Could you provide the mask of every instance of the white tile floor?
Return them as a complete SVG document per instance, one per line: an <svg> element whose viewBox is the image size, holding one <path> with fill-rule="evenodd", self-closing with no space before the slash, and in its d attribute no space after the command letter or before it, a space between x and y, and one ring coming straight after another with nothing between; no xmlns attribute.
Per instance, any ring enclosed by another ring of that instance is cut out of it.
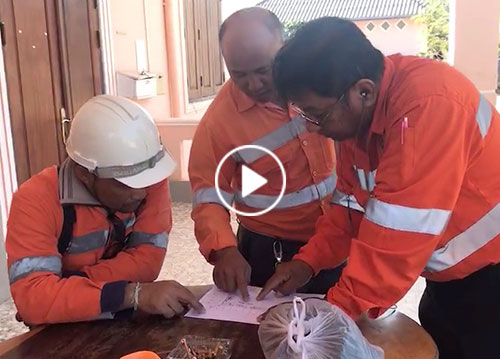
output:
<svg viewBox="0 0 500 359"><path fill-rule="evenodd" d="M198 251L198 246L193 235L193 223L190 217L191 205L176 203L173 207L174 226L170 236L170 241L166 260L162 269L159 279L174 279L185 285L196 285L212 283L212 267L204 259ZM27 331L24 325L17 322L14 317L16 311L11 300L0 305L0 341L2 341ZM420 279L398 305L400 311L408 315L413 319L418 320L417 311L419 299L425 286L424 280Z"/></svg>
<svg viewBox="0 0 500 359"><path fill-rule="evenodd" d="M186 117L189 118L201 119L205 113L207 109L212 102L214 98L213 96L188 103L186 111Z"/></svg>

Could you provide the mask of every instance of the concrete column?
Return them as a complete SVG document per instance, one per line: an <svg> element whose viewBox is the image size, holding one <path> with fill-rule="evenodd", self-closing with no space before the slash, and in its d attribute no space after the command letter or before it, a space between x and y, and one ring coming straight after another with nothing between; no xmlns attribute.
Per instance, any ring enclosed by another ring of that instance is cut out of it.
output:
<svg viewBox="0 0 500 359"><path fill-rule="evenodd" d="M450 0L450 23L449 46L449 62L468 77L491 102L492 104L496 104L497 71L498 55L500 0Z"/></svg>
<svg viewBox="0 0 500 359"><path fill-rule="evenodd" d="M169 92L171 108L171 117L182 117L186 112L187 98L187 94L185 62L185 50L183 16L183 9L181 0L165 0L164 4L165 14L165 26L167 47L168 79Z"/></svg>

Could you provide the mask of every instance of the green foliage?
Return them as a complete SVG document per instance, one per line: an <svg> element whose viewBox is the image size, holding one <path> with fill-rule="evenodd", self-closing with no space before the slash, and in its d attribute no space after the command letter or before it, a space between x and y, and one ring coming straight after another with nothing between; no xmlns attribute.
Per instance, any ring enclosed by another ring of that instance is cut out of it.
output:
<svg viewBox="0 0 500 359"><path fill-rule="evenodd" d="M285 39L288 39L293 36L293 35L298 28L303 25L303 22L292 20L294 21L289 21L285 23L284 24L284 29Z"/></svg>
<svg viewBox="0 0 500 359"><path fill-rule="evenodd" d="M420 54L420 55L435 59L442 60L447 57L448 47L449 19L449 0L425 0L425 6L421 14L418 15L414 18L417 23L424 25L426 29L427 45L427 51Z"/></svg>

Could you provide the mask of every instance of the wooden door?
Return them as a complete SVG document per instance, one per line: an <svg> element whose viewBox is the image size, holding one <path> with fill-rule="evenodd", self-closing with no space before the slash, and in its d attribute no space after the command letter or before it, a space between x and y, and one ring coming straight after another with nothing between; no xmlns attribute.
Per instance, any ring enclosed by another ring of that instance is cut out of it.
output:
<svg viewBox="0 0 500 359"><path fill-rule="evenodd" d="M187 53L188 85L189 100L195 100L201 98L215 95L224 82L224 77L223 62L218 40L218 31L221 21L221 15L220 0L184 0L185 30Z"/></svg>
<svg viewBox="0 0 500 359"><path fill-rule="evenodd" d="M101 69L100 56L100 44L99 27L97 9L97 0L93 0L87 1L83 0L59 0L62 10L59 24L62 31L65 35L61 44L61 51L65 66L63 67L65 82L65 92L68 99L66 105L72 118L76 112L89 98L102 93Z"/></svg>
<svg viewBox="0 0 500 359"><path fill-rule="evenodd" d="M59 164L65 157L63 133L62 123L66 116L69 120L82 104L91 97L101 93L97 11L97 4L92 0L0 0L0 20L3 24L5 66L17 175L19 184L50 165Z"/></svg>

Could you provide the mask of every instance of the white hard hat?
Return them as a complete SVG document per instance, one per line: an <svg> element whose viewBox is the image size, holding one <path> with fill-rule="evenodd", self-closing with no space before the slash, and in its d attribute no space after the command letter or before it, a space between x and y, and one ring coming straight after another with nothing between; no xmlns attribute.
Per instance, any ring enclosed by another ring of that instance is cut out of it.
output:
<svg viewBox="0 0 500 359"><path fill-rule="evenodd" d="M176 166L175 162L170 154L164 149L157 129L154 122L148 112L135 102L118 96L101 95L91 99L82 106L73 119L69 137L66 146L67 153L72 160L86 168L100 178L113 178L132 188L144 188L160 182L172 174Z"/></svg>

